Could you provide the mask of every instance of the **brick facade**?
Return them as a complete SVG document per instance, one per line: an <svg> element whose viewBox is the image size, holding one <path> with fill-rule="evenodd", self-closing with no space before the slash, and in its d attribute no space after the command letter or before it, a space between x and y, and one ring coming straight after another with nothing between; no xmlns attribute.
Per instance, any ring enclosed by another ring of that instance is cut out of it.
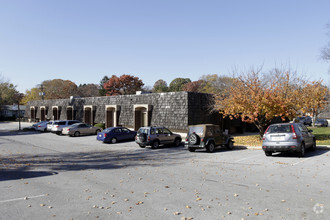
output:
<svg viewBox="0 0 330 220"><path fill-rule="evenodd" d="M47 120L57 119L66 120L71 117L76 120L85 121L91 117L91 123L107 123L107 112L106 107L110 107L116 112L115 117L116 125L121 125L129 127L140 127L135 123L145 120L148 125L155 126L160 125L165 126L171 129L180 130L186 130L188 125L206 123L214 123L219 117L215 114L211 114L209 110L213 103L213 98L211 94L184 92L170 92L168 93L154 93L135 95L109 96L76 98L66 99L30 101L27 105L25 115L28 118L32 120L39 120L44 117ZM143 111L147 118L139 118L140 110ZM31 118L34 114L36 118Z"/></svg>

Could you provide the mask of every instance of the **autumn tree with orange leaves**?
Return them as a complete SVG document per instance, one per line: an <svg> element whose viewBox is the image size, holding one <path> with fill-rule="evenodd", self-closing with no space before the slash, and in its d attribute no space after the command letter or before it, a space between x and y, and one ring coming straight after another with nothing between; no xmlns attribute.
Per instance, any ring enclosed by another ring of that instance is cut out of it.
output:
<svg viewBox="0 0 330 220"><path fill-rule="evenodd" d="M254 123L259 130L261 137L267 127L275 117L280 117L284 120L293 118L294 117L307 106L307 103L312 103L312 100L323 100L325 93L318 93L306 92L310 89L312 89L310 84L296 76L296 74L289 71L284 71L276 69L269 74L262 74L261 71L252 71L246 74L242 73L236 80L226 93L218 94L216 97L216 105L225 116L241 114L243 121L247 122ZM325 107L321 104L319 108Z"/></svg>
<svg viewBox="0 0 330 220"><path fill-rule="evenodd" d="M133 75L127 75L125 74L118 77L116 75L112 75L112 76L108 81L104 83L104 88L107 92L106 95L108 96L121 95L133 94L137 91L141 90L144 84L138 77L134 77Z"/></svg>
<svg viewBox="0 0 330 220"><path fill-rule="evenodd" d="M303 113L311 113L313 117L313 127L315 126L315 122L318 115L324 110L328 103L329 97L329 88L322 84L322 81L314 81L310 82L307 82L302 91L303 91L302 94L301 98L303 101L302 109L301 109Z"/></svg>

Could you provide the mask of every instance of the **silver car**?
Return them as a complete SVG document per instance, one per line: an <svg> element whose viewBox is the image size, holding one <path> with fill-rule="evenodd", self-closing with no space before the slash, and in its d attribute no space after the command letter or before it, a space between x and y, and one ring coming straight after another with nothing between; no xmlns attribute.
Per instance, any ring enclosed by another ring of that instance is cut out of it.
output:
<svg viewBox="0 0 330 220"><path fill-rule="evenodd" d="M47 127L48 121L42 121L35 124L34 123L32 127L37 131L39 131L43 132L47 131Z"/></svg>
<svg viewBox="0 0 330 220"><path fill-rule="evenodd" d="M281 123L279 124L274 124L269 126L266 131L263 137L262 149L264 150L266 156L270 156L276 152L296 152L302 158L305 154L305 150L310 147L312 150L316 150L316 141L315 136L311 132L313 131L307 129L303 124L299 123Z"/></svg>
<svg viewBox="0 0 330 220"><path fill-rule="evenodd" d="M169 144L171 145L178 146L181 144L182 140L180 135L178 134L173 133L168 129L164 127L141 127L137 132L137 134L135 138L136 143L142 148L144 148L147 146L151 146L152 149L156 149L161 145Z"/></svg>
<svg viewBox="0 0 330 220"><path fill-rule="evenodd" d="M74 120L64 120L60 121L55 121L51 129L52 134L53 133L56 133L58 135L62 134L62 129L65 127L78 123L80 123L80 121Z"/></svg>
<svg viewBox="0 0 330 220"><path fill-rule="evenodd" d="M94 135L102 131L100 127L95 127L89 124L81 123L77 123L70 126L66 127L65 126L62 130L62 134L65 135L73 136L77 137L81 135Z"/></svg>

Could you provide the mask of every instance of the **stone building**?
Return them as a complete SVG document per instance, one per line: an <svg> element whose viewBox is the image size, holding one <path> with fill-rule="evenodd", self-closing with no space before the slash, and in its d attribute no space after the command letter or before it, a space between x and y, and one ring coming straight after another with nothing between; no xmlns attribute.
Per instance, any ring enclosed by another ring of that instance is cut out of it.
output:
<svg viewBox="0 0 330 220"><path fill-rule="evenodd" d="M217 124L221 121L218 113L210 113L209 108L213 101L213 95L202 93L180 92L170 92L168 93L154 93L130 95L91 97L72 97L68 99L45 100L31 101L27 104L26 108L25 117L32 121L45 120L66 120L75 119L89 124L104 123L106 127L118 126L119 125L137 129L142 126L165 126L171 129L181 131L186 131L188 125L204 123L210 123Z"/></svg>

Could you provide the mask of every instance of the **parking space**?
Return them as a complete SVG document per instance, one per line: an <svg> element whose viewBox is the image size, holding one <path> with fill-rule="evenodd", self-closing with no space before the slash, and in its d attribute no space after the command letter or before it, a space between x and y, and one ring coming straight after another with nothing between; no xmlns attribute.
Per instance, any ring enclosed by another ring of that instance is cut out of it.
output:
<svg viewBox="0 0 330 220"><path fill-rule="evenodd" d="M274 218L295 219L323 219L330 214L330 194L329 151L324 149L313 152L308 152L303 159L294 155L279 153L267 158L262 150L237 148L231 151L220 149L213 153L202 151L190 152L182 146L176 147L163 147L154 150L149 148L142 149L134 142L125 142L113 144L105 144L96 140L96 136L70 137L46 133L29 132L17 133L2 133L0 135L0 192L1 196L0 207L1 213L5 213L0 219L20 219L24 218L39 219L49 218L60 219L109 219L179 219L191 217L195 219L253 219L257 218L268 219Z"/></svg>

